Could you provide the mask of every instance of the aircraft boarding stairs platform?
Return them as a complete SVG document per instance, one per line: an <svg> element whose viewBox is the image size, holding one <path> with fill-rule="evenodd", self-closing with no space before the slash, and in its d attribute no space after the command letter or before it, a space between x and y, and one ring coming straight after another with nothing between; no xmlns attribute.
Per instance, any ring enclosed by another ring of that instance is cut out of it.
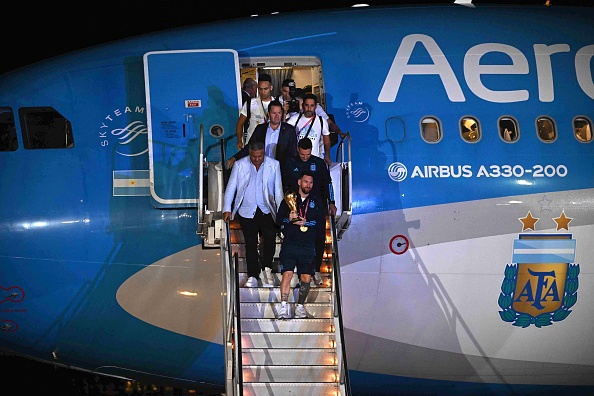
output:
<svg viewBox="0 0 594 396"><path fill-rule="evenodd" d="M226 365L226 395L280 395L343 396L350 395L347 363L343 333L338 242L350 224L351 212L351 175L350 152L347 153L348 161L334 162L331 168L336 204L338 211L336 216L328 216L326 224L326 248L321 271L324 285L312 286L305 305L309 318L295 319L294 314L297 295L297 274L293 277L289 299L291 319L279 320L277 316L281 305L280 290L279 255L281 239L277 236L277 247L273 265L274 287L263 287L261 278L257 288L243 287L247 279L247 270L244 239L238 221L234 220L227 224L222 222L222 190L217 188L223 184L221 163L205 163L209 195L202 224L198 231L203 238L204 248L220 246L222 267L224 338ZM345 149L350 150L350 135L346 134L337 151L344 157Z"/></svg>

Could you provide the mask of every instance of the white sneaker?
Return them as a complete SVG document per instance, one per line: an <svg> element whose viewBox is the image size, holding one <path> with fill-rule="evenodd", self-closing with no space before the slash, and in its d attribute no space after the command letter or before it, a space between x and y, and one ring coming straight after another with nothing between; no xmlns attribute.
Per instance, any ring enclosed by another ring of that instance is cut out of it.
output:
<svg viewBox="0 0 594 396"><path fill-rule="evenodd" d="M295 310L295 318L307 318L308 316L306 311L303 305L301 304L297 304Z"/></svg>
<svg viewBox="0 0 594 396"><path fill-rule="evenodd" d="M258 286L258 280L254 277L249 277L245 284L244 283L244 287L251 288L259 287Z"/></svg>
<svg viewBox="0 0 594 396"><path fill-rule="evenodd" d="M278 319L289 319L290 317L289 308L288 304L281 304L281 306L278 313Z"/></svg>
<svg viewBox="0 0 594 396"><path fill-rule="evenodd" d="M317 286L323 286L324 284L323 278L321 277L321 273L317 271L316 270L314 277L313 276L314 284Z"/></svg>
<svg viewBox="0 0 594 396"><path fill-rule="evenodd" d="M274 278L272 274L272 269L268 267L265 267L264 271L262 271L262 279L263 287L274 287Z"/></svg>

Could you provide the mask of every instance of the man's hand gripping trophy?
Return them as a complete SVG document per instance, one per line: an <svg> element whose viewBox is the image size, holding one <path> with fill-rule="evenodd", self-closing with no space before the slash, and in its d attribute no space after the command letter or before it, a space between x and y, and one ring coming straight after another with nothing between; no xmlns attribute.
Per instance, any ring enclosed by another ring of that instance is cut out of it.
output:
<svg viewBox="0 0 594 396"><path fill-rule="evenodd" d="M307 227L305 226L306 220L299 216L297 209L297 199L298 195L292 191L287 191L284 198L290 210L289 216L290 222L299 225L302 232L307 232Z"/></svg>

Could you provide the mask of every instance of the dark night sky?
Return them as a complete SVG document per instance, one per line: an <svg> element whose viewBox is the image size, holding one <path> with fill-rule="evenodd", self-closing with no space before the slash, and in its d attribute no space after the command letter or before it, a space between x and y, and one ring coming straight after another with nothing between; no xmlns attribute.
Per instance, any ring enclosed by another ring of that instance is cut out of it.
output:
<svg viewBox="0 0 594 396"><path fill-rule="evenodd" d="M12 2L10 7L2 11L2 22L0 28L2 59L0 63L0 73L7 71L59 54L126 37L183 26L224 19L247 17L253 14L261 15L274 12L286 12L302 10L311 5L317 9L348 7L357 3L365 3L373 5L422 4L451 4L455 0L435 0L431 1L409 0L382 1L378 0L345 0L306 2L294 0L266 1L242 1L220 0L209 2L190 0L155 0L151 1L127 0L116 2L112 0L106 0L99 2L35 2L20 1ZM547 0L474 0L473 4L479 5L487 3L543 5ZM552 5L581 5L584 0L551 0ZM594 6L594 2L588 2L590 7Z"/></svg>

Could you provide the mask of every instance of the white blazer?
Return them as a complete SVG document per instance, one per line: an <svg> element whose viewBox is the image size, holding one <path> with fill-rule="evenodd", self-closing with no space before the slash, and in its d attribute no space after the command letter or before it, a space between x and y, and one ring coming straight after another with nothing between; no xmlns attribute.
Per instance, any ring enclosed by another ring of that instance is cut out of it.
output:
<svg viewBox="0 0 594 396"><path fill-rule="evenodd" d="M233 219L241 204L248 184L252 165L249 155L235 162L232 168L231 174L225 192L224 199L223 212L231 212L231 219ZM262 193L266 206L275 221L279 206L284 198L282 187L280 164L276 159L264 155L264 160L259 171L263 171L263 189ZM232 211L230 207L235 196L235 200Z"/></svg>

